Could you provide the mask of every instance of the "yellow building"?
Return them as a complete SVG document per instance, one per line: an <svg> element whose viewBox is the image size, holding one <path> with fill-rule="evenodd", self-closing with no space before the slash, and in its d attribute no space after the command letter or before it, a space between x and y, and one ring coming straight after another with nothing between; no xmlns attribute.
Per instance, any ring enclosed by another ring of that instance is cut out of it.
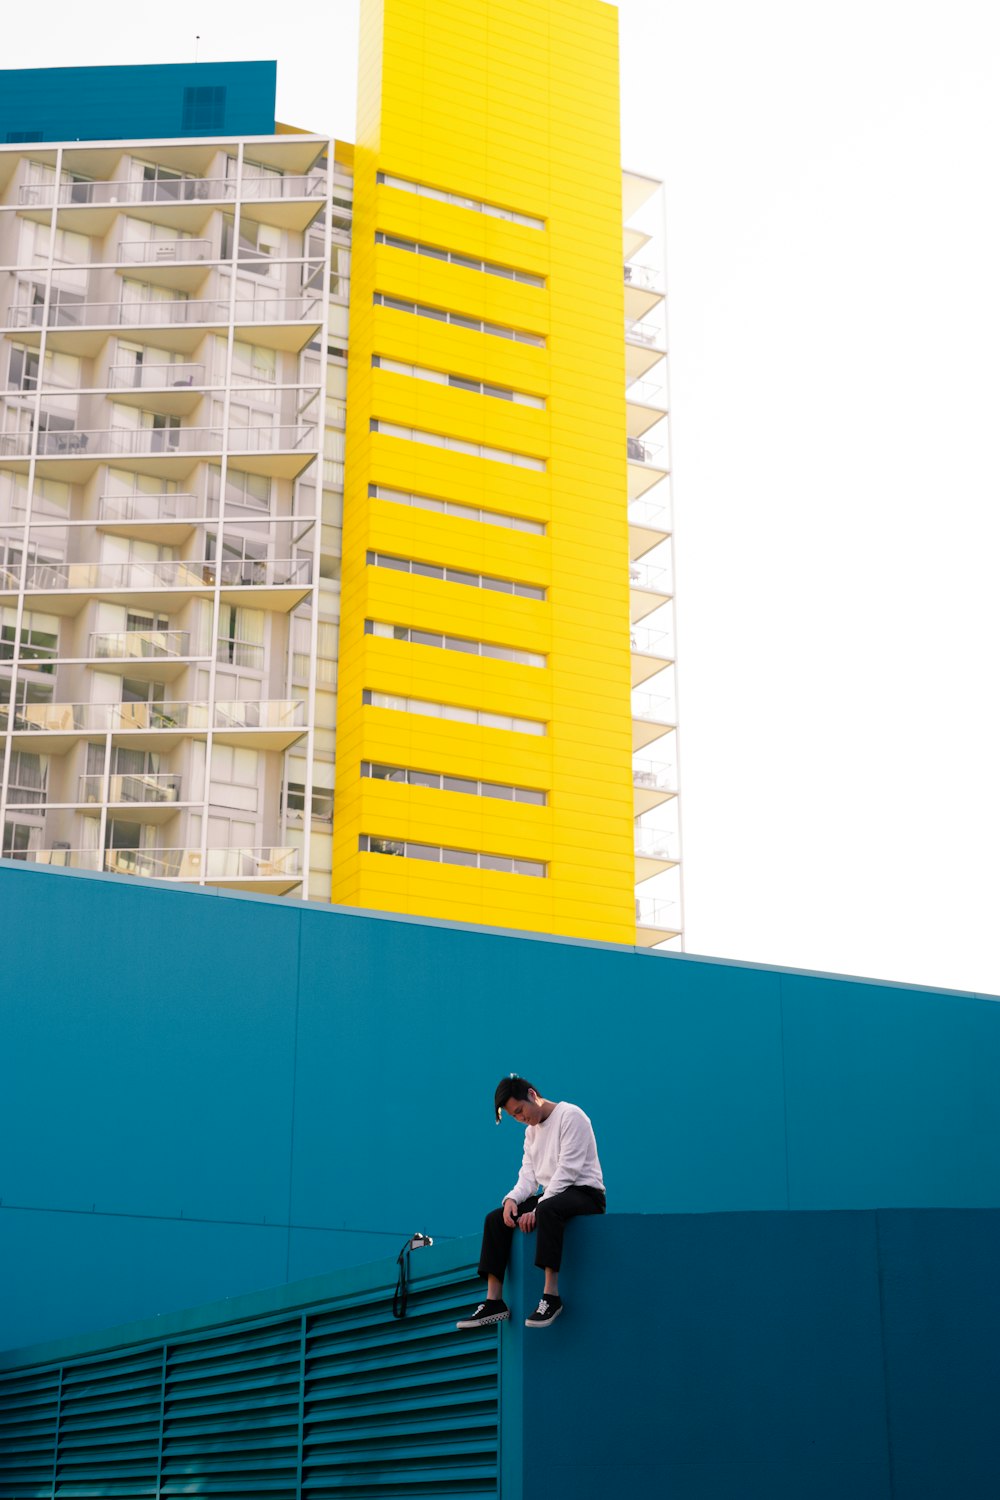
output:
<svg viewBox="0 0 1000 1500"><path fill-rule="evenodd" d="M659 183L621 170L616 9L597 0L363 0L357 142L352 146L282 125L266 136L225 133L224 99L257 64L219 65L219 79L178 67L140 70L126 132L54 142L13 129L0 153L0 378L0 732L4 856L606 941L677 944L681 930L673 672L674 650ZM140 138L144 92L183 87L183 138ZM86 70L63 70L87 100ZM52 86L64 119L73 89Z"/></svg>

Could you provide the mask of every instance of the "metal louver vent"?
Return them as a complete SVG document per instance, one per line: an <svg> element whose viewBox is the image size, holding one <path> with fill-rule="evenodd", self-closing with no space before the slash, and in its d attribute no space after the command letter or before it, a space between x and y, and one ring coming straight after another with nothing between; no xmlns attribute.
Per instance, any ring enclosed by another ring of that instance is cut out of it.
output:
<svg viewBox="0 0 1000 1500"><path fill-rule="evenodd" d="M498 1495L498 1351L496 1327L457 1337L455 1316L476 1294L479 1286L465 1270L412 1287L407 1318L394 1321L385 1290L314 1305L294 1314L262 1316L159 1343L0 1377L0 1500L88 1500L95 1496L155 1500L192 1495L250 1500L439 1500Z"/></svg>

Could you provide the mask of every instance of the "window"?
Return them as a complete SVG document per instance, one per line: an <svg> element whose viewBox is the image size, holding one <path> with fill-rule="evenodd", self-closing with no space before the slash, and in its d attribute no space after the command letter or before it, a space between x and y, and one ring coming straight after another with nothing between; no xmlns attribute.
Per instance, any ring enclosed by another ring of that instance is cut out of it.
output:
<svg viewBox="0 0 1000 1500"><path fill-rule="evenodd" d="M442 372L425 367L412 365L378 355L372 355L372 367L434 383L543 410L546 404L544 398L451 373Z"/></svg>
<svg viewBox="0 0 1000 1500"><path fill-rule="evenodd" d="M366 564L373 566L379 566L466 585L543 601L546 597L546 590L537 586L470 572L464 570L405 559L369 550L366 554Z"/></svg>
<svg viewBox="0 0 1000 1500"><path fill-rule="evenodd" d="M362 692L363 705L447 720L539 736L547 735L547 726L541 722L482 710L389 694L367 689Z"/></svg>
<svg viewBox="0 0 1000 1500"><path fill-rule="evenodd" d="M374 484L369 484L368 491L370 497L474 521L543 536L546 530L544 523L463 504L455 501L439 499L410 492L404 492Z"/></svg>
<svg viewBox="0 0 1000 1500"><path fill-rule="evenodd" d="M245 509L257 511L270 511L270 479L265 476L250 473L228 466L225 495L225 507L227 515L231 510ZM213 509L217 508L221 485L221 468L212 465L209 470L208 497Z"/></svg>
<svg viewBox="0 0 1000 1500"><path fill-rule="evenodd" d="M474 331L538 347L546 347L545 336L486 321L429 305L416 303L375 291L373 295L373 304L451 324Z"/></svg>
<svg viewBox="0 0 1000 1500"><path fill-rule="evenodd" d="M359 851L420 859L431 862L450 864L546 879L548 866L543 862L432 845L362 834L359 838Z"/></svg>
<svg viewBox="0 0 1000 1500"><path fill-rule="evenodd" d="M286 784L284 799L285 810L293 819L300 820L304 817L305 805L305 784L291 781ZM333 818L333 793L332 789L314 788L312 796L312 820L330 824Z"/></svg>
<svg viewBox="0 0 1000 1500"><path fill-rule="evenodd" d="M39 755L21 751L12 751L8 787L8 800L10 805L39 805L45 803L46 797L48 758Z"/></svg>
<svg viewBox="0 0 1000 1500"><path fill-rule="evenodd" d="M183 92L182 131L209 134L223 131L225 124L227 89L223 86L201 86L197 87L186 87Z"/></svg>
<svg viewBox="0 0 1000 1500"><path fill-rule="evenodd" d="M502 206L452 193L410 180L401 178L378 171L376 179L377 183L406 192L463 208L527 227L544 230L545 220L534 216L530 216Z"/></svg>
<svg viewBox="0 0 1000 1500"><path fill-rule="evenodd" d="M264 645L265 615L263 611L228 605L222 602L219 613L219 633L217 643L217 661L243 668L262 669L265 658Z"/></svg>
<svg viewBox="0 0 1000 1500"><path fill-rule="evenodd" d="M377 231L375 235L376 244L381 244L416 254L440 260L466 268L537 287L545 287L545 278L528 272L467 256L452 251Z"/></svg>
<svg viewBox="0 0 1000 1500"><path fill-rule="evenodd" d="M539 806L547 806L547 793L541 790L488 782L447 774L390 766L364 761L361 766L361 778L383 780L476 796L482 796Z"/></svg>
<svg viewBox="0 0 1000 1500"><path fill-rule="evenodd" d="M59 617L27 611L22 615L20 634L20 661L36 663L39 671L53 673L52 659L57 656ZM5 607L0 614L0 661L13 659L16 638L16 610Z"/></svg>
<svg viewBox="0 0 1000 1500"><path fill-rule="evenodd" d="M11 346L8 373L8 389L24 391L34 391L38 386L39 363L39 355L37 351L17 346Z"/></svg>
<svg viewBox="0 0 1000 1500"><path fill-rule="evenodd" d="M401 626L365 620L365 633L376 637L407 641L414 644L424 645L541 668L546 667L545 655L517 648Z"/></svg>
<svg viewBox="0 0 1000 1500"><path fill-rule="evenodd" d="M370 431L444 449L536 471L545 472L546 460L481 444L477 444L458 438L403 426L375 418L370 418Z"/></svg>

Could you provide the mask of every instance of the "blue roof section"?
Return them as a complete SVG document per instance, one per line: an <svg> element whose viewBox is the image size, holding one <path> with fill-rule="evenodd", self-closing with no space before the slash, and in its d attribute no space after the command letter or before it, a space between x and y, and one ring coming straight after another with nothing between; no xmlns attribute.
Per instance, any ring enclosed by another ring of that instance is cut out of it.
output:
<svg viewBox="0 0 1000 1500"><path fill-rule="evenodd" d="M275 121L276 65L275 60L240 62L163 64L0 71L0 144L67 141L89 141L273 134Z"/></svg>

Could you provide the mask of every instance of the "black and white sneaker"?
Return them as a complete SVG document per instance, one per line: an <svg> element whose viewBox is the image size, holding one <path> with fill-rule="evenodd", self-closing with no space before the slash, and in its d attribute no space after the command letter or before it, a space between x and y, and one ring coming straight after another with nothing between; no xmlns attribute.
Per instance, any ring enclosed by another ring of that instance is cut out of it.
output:
<svg viewBox="0 0 1000 1500"><path fill-rule="evenodd" d="M525 1321L525 1327L541 1328L548 1327L560 1314L563 1310L563 1304L561 1298L554 1294L543 1294L536 1309Z"/></svg>
<svg viewBox="0 0 1000 1500"><path fill-rule="evenodd" d="M456 1325L457 1329L474 1329L498 1323L509 1318L510 1314L508 1307L502 1300L485 1300L479 1304L469 1316L458 1321Z"/></svg>

